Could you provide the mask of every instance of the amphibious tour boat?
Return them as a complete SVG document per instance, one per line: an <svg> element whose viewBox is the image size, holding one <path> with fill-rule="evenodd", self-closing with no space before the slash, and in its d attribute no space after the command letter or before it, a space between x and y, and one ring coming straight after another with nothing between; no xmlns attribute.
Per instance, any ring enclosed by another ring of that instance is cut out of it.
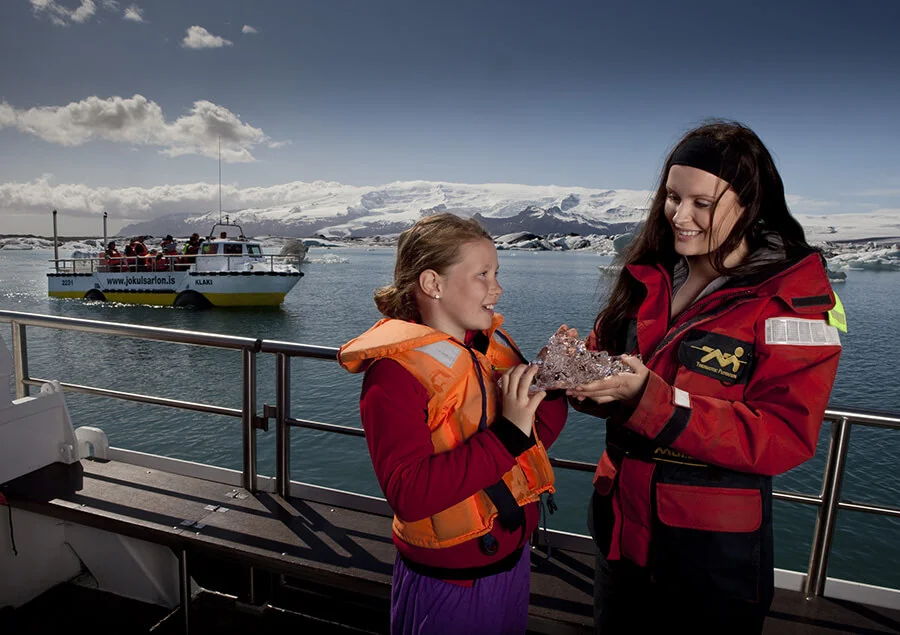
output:
<svg viewBox="0 0 900 635"><path fill-rule="evenodd" d="M208 238L200 243L195 253L164 253L135 256L110 256L60 258L55 246L54 270L47 274L49 297L183 307L278 306L304 274L300 270L301 257L264 255L260 243L246 238L240 226L234 223L222 222L214 224ZM54 245L56 240L54 215Z"/></svg>

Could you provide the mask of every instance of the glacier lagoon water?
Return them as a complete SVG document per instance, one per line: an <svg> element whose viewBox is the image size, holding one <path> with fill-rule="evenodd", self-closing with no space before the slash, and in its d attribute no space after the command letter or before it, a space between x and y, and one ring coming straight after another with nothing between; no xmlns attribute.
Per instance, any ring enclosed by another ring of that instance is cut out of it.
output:
<svg viewBox="0 0 900 635"><path fill-rule="evenodd" d="M0 251L0 309L337 346L366 329L380 317L371 299L372 289L391 280L394 252L391 248L311 249L305 275L280 308L196 311L51 299L45 293L50 251ZM240 353L43 329L28 328L29 371L32 376L240 408ZM606 285L598 265L609 264L610 258L587 252L499 252L504 293L497 307L526 356L532 357L563 321L583 333L589 329ZM898 273L851 270L846 282L835 286L844 303L850 322L831 404L900 412L900 301ZM240 469L241 437L238 419L73 394L66 397L74 424L103 427L114 446ZM900 588L900 522L884 517L840 511L829 571L830 576ZM380 496L363 439L297 429L292 432L292 479ZM849 500L900 506L900 432L858 427L853 428L843 495ZM292 415L304 419L359 426L357 402L361 381L327 360L294 360L292 364ZM814 507L775 502L776 566L805 571L815 518ZM558 470L557 513L549 517L549 527L587 534L585 515L591 475ZM552 456L595 462L604 446L604 422L570 411L569 424L551 451ZM825 425L813 460L776 479L776 489L807 493L818 493L830 429ZM258 362L258 404L274 403L274 359L262 354ZM274 474L274 433L259 432L259 470L263 474ZM9 330L0 331L9 344Z"/></svg>

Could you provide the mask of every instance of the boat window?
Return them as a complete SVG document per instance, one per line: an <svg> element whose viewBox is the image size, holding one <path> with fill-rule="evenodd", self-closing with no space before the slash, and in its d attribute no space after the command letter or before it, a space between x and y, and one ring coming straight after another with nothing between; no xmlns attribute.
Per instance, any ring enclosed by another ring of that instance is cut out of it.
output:
<svg viewBox="0 0 900 635"><path fill-rule="evenodd" d="M214 243L203 243L201 249L201 254L216 254L218 250L218 244Z"/></svg>
<svg viewBox="0 0 900 635"><path fill-rule="evenodd" d="M238 243L239 244L229 243L225 243L223 246L223 253L226 255L242 255L242 245Z"/></svg>
<svg viewBox="0 0 900 635"><path fill-rule="evenodd" d="M248 254L251 256L261 256L262 252L259 245L248 245Z"/></svg>

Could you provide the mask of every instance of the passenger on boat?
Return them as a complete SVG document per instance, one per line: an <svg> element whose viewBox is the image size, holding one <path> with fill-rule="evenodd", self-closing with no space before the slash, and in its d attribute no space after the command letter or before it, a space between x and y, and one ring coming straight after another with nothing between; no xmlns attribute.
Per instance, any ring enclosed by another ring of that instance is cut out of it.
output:
<svg viewBox="0 0 900 635"><path fill-rule="evenodd" d="M145 244L143 235L133 238L132 245L137 262L137 269L141 271L146 271L152 269L152 264L149 257L149 250Z"/></svg>
<svg viewBox="0 0 900 635"><path fill-rule="evenodd" d="M163 254L172 255L177 253L177 244L172 235L166 235L164 239L160 243L160 248Z"/></svg>
<svg viewBox="0 0 900 635"><path fill-rule="evenodd" d="M125 265L127 270L136 270L137 266L137 260L135 256L135 251L134 244L135 240L133 237L125 247L124 251L125 259Z"/></svg>
<svg viewBox="0 0 900 635"><path fill-rule="evenodd" d="M376 306L386 318L341 348L338 361L350 372L365 372L360 403L361 418L377 479L395 514L392 535L397 549L391 597L391 633L525 633L528 615L530 564L529 537L538 525L538 503L543 493L552 493L554 478L545 449L554 442L566 421L567 403L561 391L528 393L537 368L529 367L510 336L500 327L504 319L493 311L502 291L497 278L497 253L491 238L477 222L444 213L423 218L400 236L393 284L375 291Z"/></svg>
<svg viewBox="0 0 900 635"><path fill-rule="evenodd" d="M134 238L132 243L135 253L136 257L144 257L149 255L149 251L144 242L144 236L139 236Z"/></svg>
<svg viewBox="0 0 900 635"><path fill-rule="evenodd" d="M199 253L202 240L197 233L193 233L184 247L184 251L185 257L180 260L186 269L197 260L195 256Z"/></svg>
<svg viewBox="0 0 900 635"><path fill-rule="evenodd" d="M783 184L769 152L754 132L735 122L712 122L687 133L668 156L645 225L624 256L625 265L588 339L590 349L626 354L632 371L567 390L573 407L607 419L606 449L596 470L588 523L599 549L595 585L595 617L599 633L684 631L707 633L760 633L773 593L772 479L813 457L841 352L835 304L821 253L809 245L786 203Z"/></svg>
<svg viewBox="0 0 900 635"><path fill-rule="evenodd" d="M156 250L151 250L150 254L151 258L150 262L153 262L153 271L168 271L170 268L170 261L165 254Z"/></svg>
<svg viewBox="0 0 900 635"><path fill-rule="evenodd" d="M197 233L193 233L189 238L187 242L184 247L184 254L195 254L199 253L200 245L202 241Z"/></svg>
<svg viewBox="0 0 900 635"><path fill-rule="evenodd" d="M107 246L105 253L107 267L110 272L120 272L123 260L122 254L117 250L115 241L110 241Z"/></svg>

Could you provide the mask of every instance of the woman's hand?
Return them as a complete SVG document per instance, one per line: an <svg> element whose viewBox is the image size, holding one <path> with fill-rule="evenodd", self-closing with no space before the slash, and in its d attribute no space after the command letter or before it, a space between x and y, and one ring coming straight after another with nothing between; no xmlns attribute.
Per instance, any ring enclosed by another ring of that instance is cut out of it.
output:
<svg viewBox="0 0 900 635"><path fill-rule="evenodd" d="M599 404L609 403L615 401L620 401L626 405L634 407L638 404L645 388L650 371L639 358L623 354L622 359L635 373L621 373L608 378L587 383L567 390L565 394L581 401L587 397Z"/></svg>
<svg viewBox="0 0 900 635"><path fill-rule="evenodd" d="M535 366L521 364L507 370L501 377L500 383L502 395L502 415L511 422L527 436L531 435L536 409L547 394L544 390L529 394L529 389L539 369Z"/></svg>

